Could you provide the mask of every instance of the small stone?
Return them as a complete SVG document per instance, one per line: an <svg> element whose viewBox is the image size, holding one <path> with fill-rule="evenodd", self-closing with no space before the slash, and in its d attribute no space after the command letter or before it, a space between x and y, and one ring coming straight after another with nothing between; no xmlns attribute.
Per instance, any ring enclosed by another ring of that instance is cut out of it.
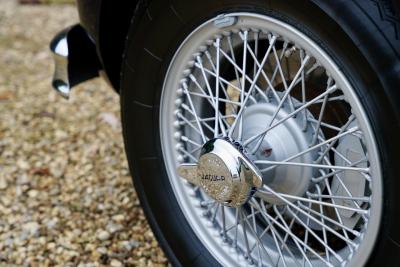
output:
<svg viewBox="0 0 400 267"><path fill-rule="evenodd" d="M21 159L18 159L17 161L17 165L20 169L25 170L29 169L30 167L29 163Z"/></svg>
<svg viewBox="0 0 400 267"><path fill-rule="evenodd" d="M58 218L53 218L47 222L46 225L49 229L54 229L57 224L58 220Z"/></svg>
<svg viewBox="0 0 400 267"><path fill-rule="evenodd" d="M10 197L3 196L5 197L1 197L1 201L6 207L10 206L13 202L12 199L8 198Z"/></svg>
<svg viewBox="0 0 400 267"><path fill-rule="evenodd" d="M17 184L22 185L24 185L30 183L30 180L27 174L23 173L25 174L20 175L17 180Z"/></svg>
<svg viewBox="0 0 400 267"><path fill-rule="evenodd" d="M68 133L67 133L64 131L57 129L55 132L55 137L58 139L63 139L68 137Z"/></svg>
<svg viewBox="0 0 400 267"><path fill-rule="evenodd" d="M112 234L116 233L117 232L122 230L123 228L123 226L119 224L110 223L106 225L108 226L106 227L108 232Z"/></svg>
<svg viewBox="0 0 400 267"><path fill-rule="evenodd" d="M129 203L130 203L130 201L129 197L124 197L122 200L122 204L125 205Z"/></svg>
<svg viewBox="0 0 400 267"><path fill-rule="evenodd" d="M28 196L32 198L36 198L39 194L39 191L35 190L29 190L28 192Z"/></svg>
<svg viewBox="0 0 400 267"><path fill-rule="evenodd" d="M48 243L46 247L47 247L48 250L54 250L56 248L56 244L53 242L49 242L51 243Z"/></svg>
<svg viewBox="0 0 400 267"><path fill-rule="evenodd" d="M4 241L4 245L7 247L11 247L14 243L14 239L10 238L9 238Z"/></svg>
<svg viewBox="0 0 400 267"><path fill-rule="evenodd" d="M32 236L37 234L39 230L40 226L37 222L29 222L22 225L22 227L23 231L27 233Z"/></svg>
<svg viewBox="0 0 400 267"><path fill-rule="evenodd" d="M117 222L120 222L125 220L125 216L123 214L120 214L112 216L112 219Z"/></svg>
<svg viewBox="0 0 400 267"><path fill-rule="evenodd" d="M104 241L110 239L111 236L109 232L103 230L99 232L97 236L99 240Z"/></svg>
<svg viewBox="0 0 400 267"><path fill-rule="evenodd" d="M47 240L46 239L44 236L42 236L38 238L37 241L39 244L44 245L45 245Z"/></svg>
<svg viewBox="0 0 400 267"><path fill-rule="evenodd" d="M120 122L119 120L113 113L109 112L104 112L99 115L99 119L104 122L108 124L115 130L117 129L120 124Z"/></svg>
<svg viewBox="0 0 400 267"><path fill-rule="evenodd" d="M115 267L122 267L123 266L121 262L115 259L112 259L110 263L110 266Z"/></svg>
<svg viewBox="0 0 400 267"><path fill-rule="evenodd" d="M7 180L4 178L6 177L0 176L0 190L3 190L7 188L8 186Z"/></svg>
<svg viewBox="0 0 400 267"><path fill-rule="evenodd" d="M138 242L135 240L131 240L129 241L123 241L120 243L123 248L128 251L130 251L135 248L139 247L139 242Z"/></svg>
<svg viewBox="0 0 400 267"><path fill-rule="evenodd" d="M102 254L107 254L107 249L104 247L99 247L95 250L99 253Z"/></svg>

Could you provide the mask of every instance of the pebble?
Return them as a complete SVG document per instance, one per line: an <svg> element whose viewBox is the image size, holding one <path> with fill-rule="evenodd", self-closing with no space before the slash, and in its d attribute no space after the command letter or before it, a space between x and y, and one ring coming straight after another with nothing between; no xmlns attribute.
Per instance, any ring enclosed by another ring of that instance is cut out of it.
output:
<svg viewBox="0 0 400 267"><path fill-rule="evenodd" d="M22 185L28 184L30 181L30 180L27 174L23 173L25 174L20 175L17 180L17 184Z"/></svg>
<svg viewBox="0 0 400 267"><path fill-rule="evenodd" d="M120 224L108 223L106 228L109 233L113 234L124 229L125 228L121 225Z"/></svg>
<svg viewBox="0 0 400 267"><path fill-rule="evenodd" d="M120 214L112 216L112 219L117 222L121 222L125 220L125 216L123 214Z"/></svg>
<svg viewBox="0 0 400 267"><path fill-rule="evenodd" d="M99 247L95 250L101 254L107 254L107 248L103 247Z"/></svg>
<svg viewBox="0 0 400 267"><path fill-rule="evenodd" d="M111 236L109 232L103 230L99 232L97 236L99 240L104 241L110 239Z"/></svg>
<svg viewBox="0 0 400 267"><path fill-rule="evenodd" d="M110 263L110 266L115 267L122 267L123 265L121 262L115 259L112 259Z"/></svg>
<svg viewBox="0 0 400 267"><path fill-rule="evenodd" d="M30 235L35 235L37 234L40 227L40 225L36 222L29 222L22 225L22 229L24 232L29 234Z"/></svg>
<svg viewBox="0 0 400 267"><path fill-rule="evenodd" d="M7 188L8 184L6 180L4 179L0 179L0 189L3 190Z"/></svg>
<svg viewBox="0 0 400 267"><path fill-rule="evenodd" d="M134 240L129 240L131 241L123 241L121 242L121 246L127 250L128 251L130 251L135 248L139 247L139 242L138 242Z"/></svg>
<svg viewBox="0 0 400 267"><path fill-rule="evenodd" d="M49 220L46 224L47 227L51 229L54 229L57 224L58 220L57 218L53 218Z"/></svg>
<svg viewBox="0 0 400 267"><path fill-rule="evenodd" d="M28 196L32 198L36 198L39 194L39 191L35 190L29 190L28 192Z"/></svg>
<svg viewBox="0 0 400 267"><path fill-rule="evenodd" d="M22 159L18 159L17 163L16 163L17 165L20 169L25 170L29 169L30 167L29 163Z"/></svg>

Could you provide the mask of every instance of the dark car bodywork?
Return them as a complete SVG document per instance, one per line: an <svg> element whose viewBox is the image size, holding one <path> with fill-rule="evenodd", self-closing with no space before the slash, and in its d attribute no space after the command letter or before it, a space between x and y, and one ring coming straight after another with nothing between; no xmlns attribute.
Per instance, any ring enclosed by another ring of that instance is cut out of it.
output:
<svg viewBox="0 0 400 267"><path fill-rule="evenodd" d="M56 55L56 72L53 84L57 91L64 90L68 91L60 93L67 98L70 88L79 83L100 74L106 78L115 90L119 91L120 74L125 42L132 19L138 14L137 10L146 10L147 16L151 21L151 0L114 1L108 0L77 0L77 4L81 23L65 30L55 37L51 46ZM319 0L303 0L311 1L336 22L345 31L355 44L363 42L369 43L362 52L365 58L369 60L373 69L381 68L378 62L374 62L372 55L388 49L394 50L400 55L400 45L390 48L387 42L379 42L379 38L384 38L391 31L395 30L400 43L400 26L394 19L395 13L400 13L400 0L364 0L370 4L377 5L382 19L387 26L383 29L373 25L365 25L365 20L356 20L353 12L360 9L353 6L357 4L351 0L337 0L333 1ZM388 58L385 75L379 77L383 85L400 79L398 73L394 59ZM57 53L56 48L61 39L67 43L68 53ZM169 0L168 7L173 8L174 0ZM382 57L388 54L382 52Z"/></svg>
<svg viewBox="0 0 400 267"><path fill-rule="evenodd" d="M77 3L81 25L85 28L96 44L97 53L107 78L118 92L119 86L120 68L125 41L128 31L129 26L135 10L139 1L138 0L124 1L118 1L118 2L107 0L78 0Z"/></svg>

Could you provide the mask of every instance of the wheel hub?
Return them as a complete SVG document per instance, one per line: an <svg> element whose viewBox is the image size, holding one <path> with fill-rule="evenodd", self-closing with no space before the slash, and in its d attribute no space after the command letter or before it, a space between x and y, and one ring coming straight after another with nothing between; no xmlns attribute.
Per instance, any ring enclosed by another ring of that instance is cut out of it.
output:
<svg viewBox="0 0 400 267"><path fill-rule="evenodd" d="M254 192L254 188L258 188L262 186L262 178L257 168L247 157L243 152L243 148L238 144L226 139L221 139L217 138L209 141L204 144L202 151L197 164L183 164L178 169L179 175L194 184L202 187L207 194L221 204L232 207L237 207L242 205L251 197Z"/></svg>
<svg viewBox="0 0 400 267"><path fill-rule="evenodd" d="M271 169L265 168L262 172L253 162L257 160L284 161L291 156L307 149L312 139L314 132L312 127L304 123L304 116L313 116L309 113L292 118L278 126L266 134L256 152L249 156L244 153L244 149L239 143L228 139L212 139L204 144L197 164L183 164L178 169L179 175L192 183L201 187L207 194L218 202L227 206L236 207L243 205L254 193L256 188L261 188L262 184L266 184L277 192L299 196L304 195L309 186L312 175L312 168L307 168L296 166L283 166ZM261 132L265 127L265 123L270 122L276 109L276 105L272 103L263 103L249 106L244 113L243 128L243 139L245 140ZM312 163L316 155L312 153L306 153L291 162ZM264 191L262 197L271 204L284 204L281 199ZM281 108L274 121L286 117L288 113L285 108ZM248 151L252 150L255 144L251 144Z"/></svg>
<svg viewBox="0 0 400 267"><path fill-rule="evenodd" d="M250 156L253 161L260 160L266 160L274 162L282 162L295 155L307 149L310 145L315 134L314 128L307 122L305 116L312 117L311 113L307 111L305 113L301 113L274 128L265 135L259 147L255 153ZM261 169L264 184L266 184L276 192L298 196L302 196L308 190L314 169L310 168L297 166L280 166L275 168L271 168L267 165L262 165L263 169ZM243 125L243 139L245 140L265 130L266 124L270 123L277 108L277 104L270 102L253 105L247 108L244 114ZM310 152L293 159L289 162L308 163L313 163L317 156L315 152ZM290 111L290 105L285 105L278 113L272 124L289 115ZM277 204L283 204L282 200L271 194L265 192L262 197L270 203ZM248 145L248 150L252 151L257 142L254 142ZM292 97L292 102L296 104L296 100Z"/></svg>

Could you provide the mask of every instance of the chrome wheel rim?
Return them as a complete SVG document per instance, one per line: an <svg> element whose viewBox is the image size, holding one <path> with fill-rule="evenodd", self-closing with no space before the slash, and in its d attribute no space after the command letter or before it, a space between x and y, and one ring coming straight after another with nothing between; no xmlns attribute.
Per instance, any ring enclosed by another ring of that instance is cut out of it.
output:
<svg viewBox="0 0 400 267"><path fill-rule="evenodd" d="M160 131L162 150L169 179L178 202L187 220L202 243L218 262L225 266L247 265L273 266L359 266L365 263L373 248L379 228L382 199L382 180L377 148L371 126L358 96L337 65L326 52L310 38L289 24L264 15L245 13L232 13L216 17L202 24L188 36L177 51L171 63L164 82L160 105ZM250 158L265 175L263 188L257 191L244 206L233 208L225 206L208 197L201 188L178 177L177 168L181 163L196 163L202 146L209 139L227 136L242 144ZM334 118L327 118L327 113L341 113ZM279 140L279 136L285 136L285 141Z"/></svg>

